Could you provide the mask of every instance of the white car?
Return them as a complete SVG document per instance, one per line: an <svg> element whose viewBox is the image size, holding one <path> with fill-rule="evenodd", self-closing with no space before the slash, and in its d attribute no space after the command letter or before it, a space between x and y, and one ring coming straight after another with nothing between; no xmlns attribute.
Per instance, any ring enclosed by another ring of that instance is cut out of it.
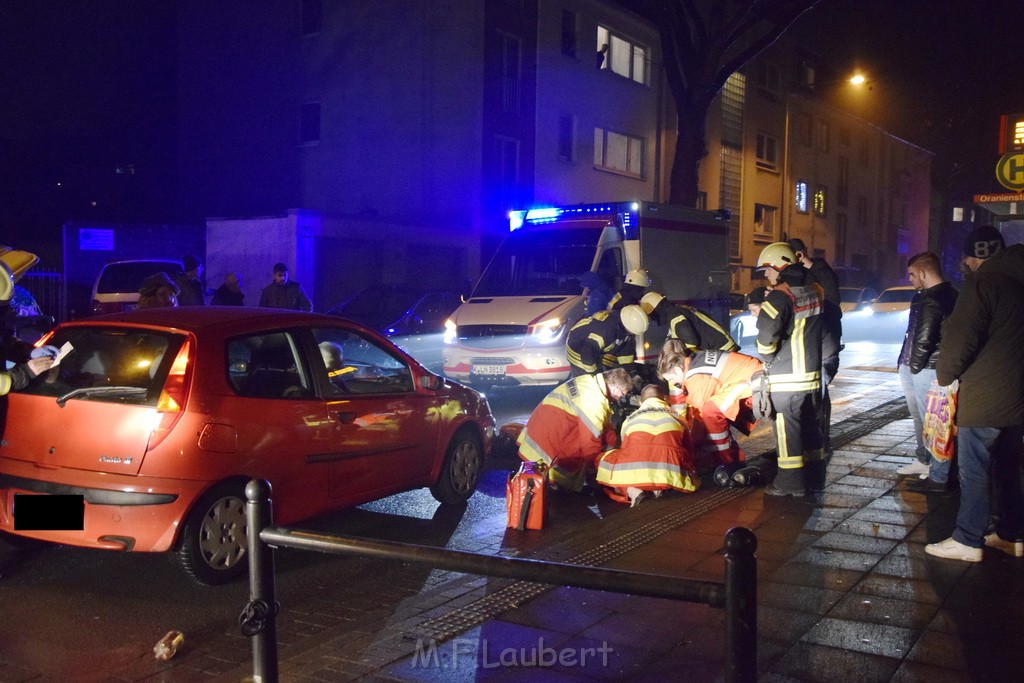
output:
<svg viewBox="0 0 1024 683"><path fill-rule="evenodd" d="M840 308L844 314L850 312L859 310L865 306L870 304L878 295L877 291L869 287L840 287Z"/></svg>
<svg viewBox="0 0 1024 683"><path fill-rule="evenodd" d="M871 304L870 308L875 313L889 313L910 310L911 302L918 290L911 286L896 286L883 290Z"/></svg>

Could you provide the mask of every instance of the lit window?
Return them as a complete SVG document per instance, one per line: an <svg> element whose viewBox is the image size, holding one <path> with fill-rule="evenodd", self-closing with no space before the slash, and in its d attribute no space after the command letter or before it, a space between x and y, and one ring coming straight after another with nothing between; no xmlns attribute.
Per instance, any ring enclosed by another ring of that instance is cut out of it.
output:
<svg viewBox="0 0 1024 683"><path fill-rule="evenodd" d="M644 142L642 138L625 135L599 128L594 129L594 165L603 169L642 178Z"/></svg>
<svg viewBox="0 0 1024 683"><path fill-rule="evenodd" d="M756 162L759 167L771 169L775 169L777 165L777 138L763 133L758 133L756 145Z"/></svg>
<svg viewBox="0 0 1024 683"><path fill-rule="evenodd" d="M619 75L645 85L648 83L648 67L649 57L647 48L632 42L614 33L606 27L599 25L597 29L597 65L599 69L609 70Z"/></svg>
<svg viewBox="0 0 1024 683"><path fill-rule="evenodd" d="M797 181L795 187L795 207L798 212L807 213L808 209L808 185L806 181Z"/></svg>
<svg viewBox="0 0 1024 683"><path fill-rule="evenodd" d="M818 186L814 194L814 213L818 216L824 217L826 214L826 188L822 186Z"/></svg>
<svg viewBox="0 0 1024 683"><path fill-rule="evenodd" d="M776 207L760 204L755 204L754 209L754 236L769 237L773 236L777 211Z"/></svg>

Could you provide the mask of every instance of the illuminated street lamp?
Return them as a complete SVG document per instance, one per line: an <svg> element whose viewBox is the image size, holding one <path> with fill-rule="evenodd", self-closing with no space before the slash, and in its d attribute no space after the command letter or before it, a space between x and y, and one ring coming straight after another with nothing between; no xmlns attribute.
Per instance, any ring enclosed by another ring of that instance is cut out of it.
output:
<svg viewBox="0 0 1024 683"><path fill-rule="evenodd" d="M861 86L867 82L867 77L859 72L852 75L848 80L849 83L855 86Z"/></svg>

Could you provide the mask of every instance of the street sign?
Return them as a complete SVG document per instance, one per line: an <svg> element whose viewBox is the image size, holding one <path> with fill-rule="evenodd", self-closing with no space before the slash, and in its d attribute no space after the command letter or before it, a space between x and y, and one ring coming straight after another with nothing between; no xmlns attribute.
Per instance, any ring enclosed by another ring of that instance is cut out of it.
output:
<svg viewBox="0 0 1024 683"><path fill-rule="evenodd" d="M1010 190L1019 192L1024 190L1024 153L1009 153L1001 157L996 167L996 177L1000 184Z"/></svg>
<svg viewBox="0 0 1024 683"><path fill-rule="evenodd" d="M1024 201L1024 194L1018 193L993 193L989 194L977 194L973 195L973 202L977 204L994 203L1017 202Z"/></svg>

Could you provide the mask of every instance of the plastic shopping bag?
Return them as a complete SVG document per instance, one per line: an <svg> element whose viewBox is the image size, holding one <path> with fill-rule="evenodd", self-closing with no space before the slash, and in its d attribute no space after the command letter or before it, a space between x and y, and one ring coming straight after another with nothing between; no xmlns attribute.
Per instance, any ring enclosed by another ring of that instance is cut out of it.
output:
<svg viewBox="0 0 1024 683"><path fill-rule="evenodd" d="M956 427L955 420L958 391L957 381L947 387L942 387L933 381L926 398L926 409L923 430L923 440L930 453L939 461L949 461L954 457L956 450Z"/></svg>

